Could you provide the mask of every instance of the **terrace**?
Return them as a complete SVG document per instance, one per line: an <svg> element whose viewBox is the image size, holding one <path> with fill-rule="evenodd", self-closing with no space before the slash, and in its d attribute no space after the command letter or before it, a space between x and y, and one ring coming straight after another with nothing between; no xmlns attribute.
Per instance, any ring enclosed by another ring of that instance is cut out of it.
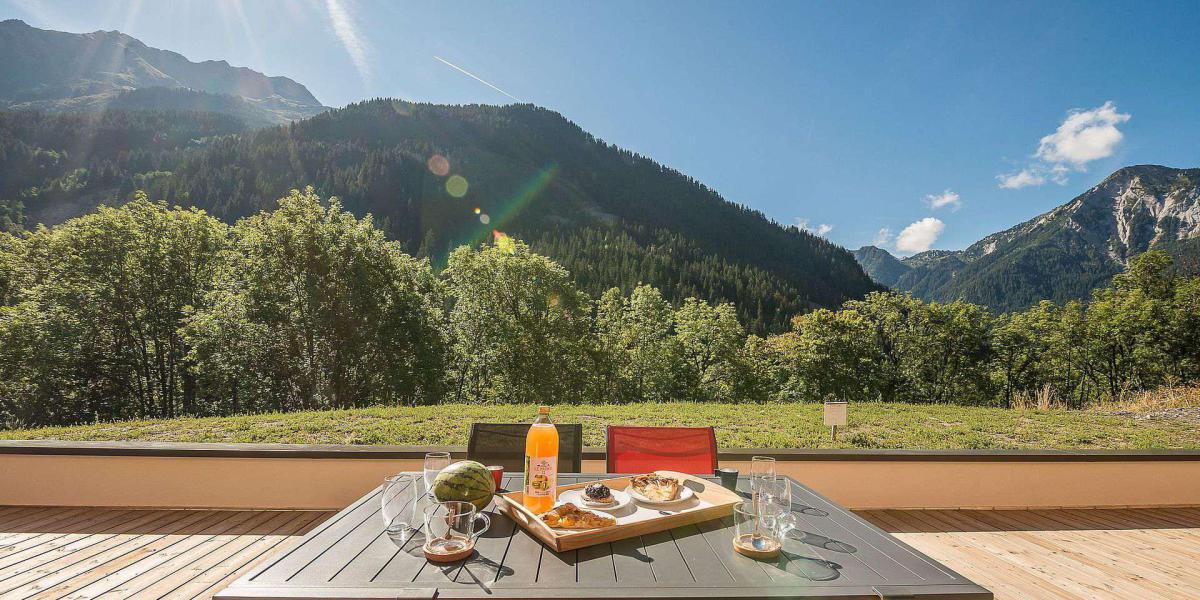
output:
<svg viewBox="0 0 1200 600"><path fill-rule="evenodd" d="M297 548L310 532L334 531L335 513L351 507L390 473L419 469L425 447L166 444L8 441L0 449L0 598L210 598L238 579ZM1200 577L1193 569L1200 547L1200 451L823 451L728 449L719 453L721 464L747 470L751 455L771 454L777 458L780 471L828 499L835 512L842 506L921 554L1003 598L1179 598L1200 596ZM795 541L798 555L839 562L851 579L860 564L870 570L869 557L816 524ZM322 558L337 573L367 551L379 532L347 533ZM450 571L417 567L411 575L431 595L457 594ZM582 586L584 550L557 554L545 549L555 560L561 559ZM700 560L677 531L666 547L676 559ZM583 472L603 472L604 449L591 447L584 452ZM645 541L644 552L664 562L664 548ZM484 582L488 594L507 591L501 583ZM870 597L902 597L882 586ZM449 447L459 457L465 449Z"/></svg>

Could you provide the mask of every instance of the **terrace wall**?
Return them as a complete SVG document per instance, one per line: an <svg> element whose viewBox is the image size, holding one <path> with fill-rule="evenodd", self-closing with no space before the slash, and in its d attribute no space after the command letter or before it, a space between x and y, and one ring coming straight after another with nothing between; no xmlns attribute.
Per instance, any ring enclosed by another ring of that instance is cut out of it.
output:
<svg viewBox="0 0 1200 600"><path fill-rule="evenodd" d="M420 469L423 455L433 447L105 443L29 441L0 441L0 505L104 506L108 507L309 509L334 510L342 508L395 472ZM831 451L734 449L721 452L721 464L747 471L751 455L775 455L780 472L796 478L841 505L854 509L970 508L989 509L1200 506L1200 451ZM587 449L583 469L588 472L604 472L604 449ZM460 457L466 455L461 447L441 447Z"/></svg>

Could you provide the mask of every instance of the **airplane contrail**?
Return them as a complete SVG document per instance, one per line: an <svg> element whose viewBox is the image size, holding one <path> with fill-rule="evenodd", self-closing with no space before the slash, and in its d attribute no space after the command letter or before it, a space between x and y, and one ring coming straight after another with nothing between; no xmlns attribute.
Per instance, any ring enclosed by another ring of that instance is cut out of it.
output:
<svg viewBox="0 0 1200 600"><path fill-rule="evenodd" d="M498 92L510 98L519 103L523 103L524 101L503 90L489 82L462 68L438 56L434 55L433 58L489 87Z"/></svg>

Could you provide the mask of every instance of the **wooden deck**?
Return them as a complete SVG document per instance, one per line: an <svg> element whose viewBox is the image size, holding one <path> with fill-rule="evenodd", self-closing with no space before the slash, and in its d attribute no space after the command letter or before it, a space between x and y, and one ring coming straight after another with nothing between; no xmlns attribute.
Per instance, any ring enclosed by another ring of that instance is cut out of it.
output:
<svg viewBox="0 0 1200 600"><path fill-rule="evenodd" d="M112 509L47 507L41 508L1 507L0 512L0 599L47 598L180 599L207 598L276 551L291 547L308 531L333 513L310 511L116 510Z"/></svg>
<svg viewBox="0 0 1200 600"><path fill-rule="evenodd" d="M997 600L1055 599L1200 599L1200 509L1138 509L1132 510L946 511L865 511L858 513L912 546L994 592Z"/></svg>

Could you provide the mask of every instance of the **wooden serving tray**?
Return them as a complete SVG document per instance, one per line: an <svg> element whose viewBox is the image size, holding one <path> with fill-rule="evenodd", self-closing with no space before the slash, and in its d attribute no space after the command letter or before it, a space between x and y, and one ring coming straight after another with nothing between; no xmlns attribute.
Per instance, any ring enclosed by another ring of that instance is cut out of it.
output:
<svg viewBox="0 0 1200 600"><path fill-rule="evenodd" d="M723 517L731 514L735 505L744 500L741 496L717 483L686 474L672 471L654 471L660 475L674 477L693 490L695 496L687 501L659 507L632 501L629 506L615 512L593 511L602 514L607 514L617 519L617 526L587 530L559 530L550 528L523 504L523 493L519 491L499 494L495 497L497 507L522 527L555 551L561 552L667 530L680 526ZM557 494L570 490L584 488L594 483L602 483L615 490L627 490L632 475L578 483L557 488ZM667 515L661 514L659 510L671 513ZM585 506L579 506L584 509L592 510Z"/></svg>

